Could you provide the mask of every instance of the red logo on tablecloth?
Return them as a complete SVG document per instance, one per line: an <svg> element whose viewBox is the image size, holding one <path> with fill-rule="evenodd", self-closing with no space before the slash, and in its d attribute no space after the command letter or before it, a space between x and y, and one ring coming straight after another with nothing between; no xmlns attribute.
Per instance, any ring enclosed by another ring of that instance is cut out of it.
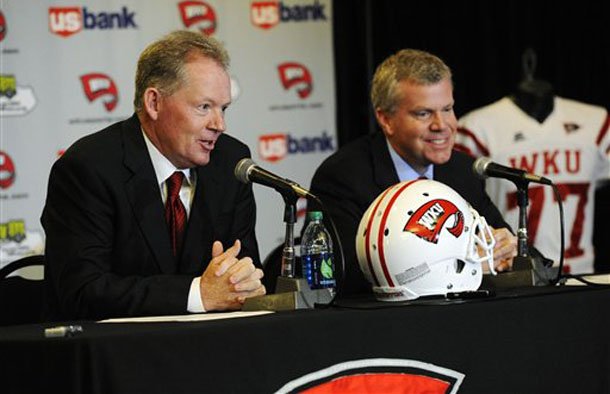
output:
<svg viewBox="0 0 610 394"><path fill-rule="evenodd" d="M333 365L327 368L306 374L284 385L275 393L301 393L310 394L359 393L363 394L376 393L444 394L454 394L458 392L465 375L454 370L415 360L405 359L388 359L378 358L349 361Z"/></svg>

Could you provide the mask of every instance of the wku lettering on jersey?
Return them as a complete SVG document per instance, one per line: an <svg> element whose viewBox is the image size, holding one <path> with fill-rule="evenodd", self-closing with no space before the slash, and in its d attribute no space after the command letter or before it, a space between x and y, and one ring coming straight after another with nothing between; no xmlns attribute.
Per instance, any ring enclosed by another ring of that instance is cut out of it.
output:
<svg viewBox="0 0 610 394"><path fill-rule="evenodd" d="M565 229L564 268L569 268L572 274L593 273L594 248L592 242L594 216L595 186L598 180L610 178L610 118L605 108L555 96L553 110L542 124L533 120L509 98L505 97L484 107L471 111L460 118L455 147L475 157L486 156L497 162L551 179L559 193L565 217L563 221ZM552 188L531 184L528 189L529 203L527 211L528 239L546 257L553 259L557 262L560 256L561 238L559 216L559 203ZM487 179L486 186L488 193L509 224L516 226L519 219L516 188L512 183L501 179Z"/></svg>
<svg viewBox="0 0 610 394"><path fill-rule="evenodd" d="M518 156L509 157L509 162L511 167L521 169L527 172L532 173L539 174L544 176L568 174L577 174L581 169L581 151L577 149L556 150L558 149L531 153Z"/></svg>

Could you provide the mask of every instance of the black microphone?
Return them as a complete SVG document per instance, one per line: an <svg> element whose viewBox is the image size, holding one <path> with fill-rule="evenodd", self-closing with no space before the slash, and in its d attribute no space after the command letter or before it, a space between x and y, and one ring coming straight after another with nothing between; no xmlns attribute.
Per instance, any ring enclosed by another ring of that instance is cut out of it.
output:
<svg viewBox="0 0 610 394"><path fill-rule="evenodd" d="M234 171L236 179L244 183L256 183L273 188L284 196L294 196L317 199L318 198L295 182L278 176L258 166L254 161L249 158L242 158L237 164Z"/></svg>
<svg viewBox="0 0 610 394"><path fill-rule="evenodd" d="M500 178L510 180L518 184L526 182L530 182L551 185L553 184L551 180L543 177L525 172L524 170L516 169L495 163L489 157L480 157L474 162L472 167L475 174L482 178L491 177Z"/></svg>

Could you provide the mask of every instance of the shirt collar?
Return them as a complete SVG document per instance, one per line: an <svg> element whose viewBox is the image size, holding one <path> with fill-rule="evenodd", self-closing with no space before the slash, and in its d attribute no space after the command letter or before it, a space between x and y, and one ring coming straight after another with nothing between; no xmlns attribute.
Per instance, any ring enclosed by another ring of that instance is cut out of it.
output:
<svg viewBox="0 0 610 394"><path fill-rule="evenodd" d="M150 140L145 132L141 128L143 134L147 149L152 162L155 173L160 188L170 175L172 175L175 171L180 171L184 173L185 178L190 186L192 180L190 179L191 169L178 169L162 154Z"/></svg>
<svg viewBox="0 0 610 394"><path fill-rule="evenodd" d="M419 178L420 176L424 176L429 179L434 179L433 176L434 173L433 168L433 164L428 165L424 173L420 175L396 152L386 137L386 141L391 158L397 173L400 181L407 181Z"/></svg>

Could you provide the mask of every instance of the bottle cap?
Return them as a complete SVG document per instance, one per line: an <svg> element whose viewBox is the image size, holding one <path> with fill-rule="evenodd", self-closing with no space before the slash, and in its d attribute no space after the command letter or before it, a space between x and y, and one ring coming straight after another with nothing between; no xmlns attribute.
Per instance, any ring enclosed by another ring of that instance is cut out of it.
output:
<svg viewBox="0 0 610 394"><path fill-rule="evenodd" d="M310 211L309 213L308 211L308 216L309 220L321 220L323 219L323 215L321 211Z"/></svg>

